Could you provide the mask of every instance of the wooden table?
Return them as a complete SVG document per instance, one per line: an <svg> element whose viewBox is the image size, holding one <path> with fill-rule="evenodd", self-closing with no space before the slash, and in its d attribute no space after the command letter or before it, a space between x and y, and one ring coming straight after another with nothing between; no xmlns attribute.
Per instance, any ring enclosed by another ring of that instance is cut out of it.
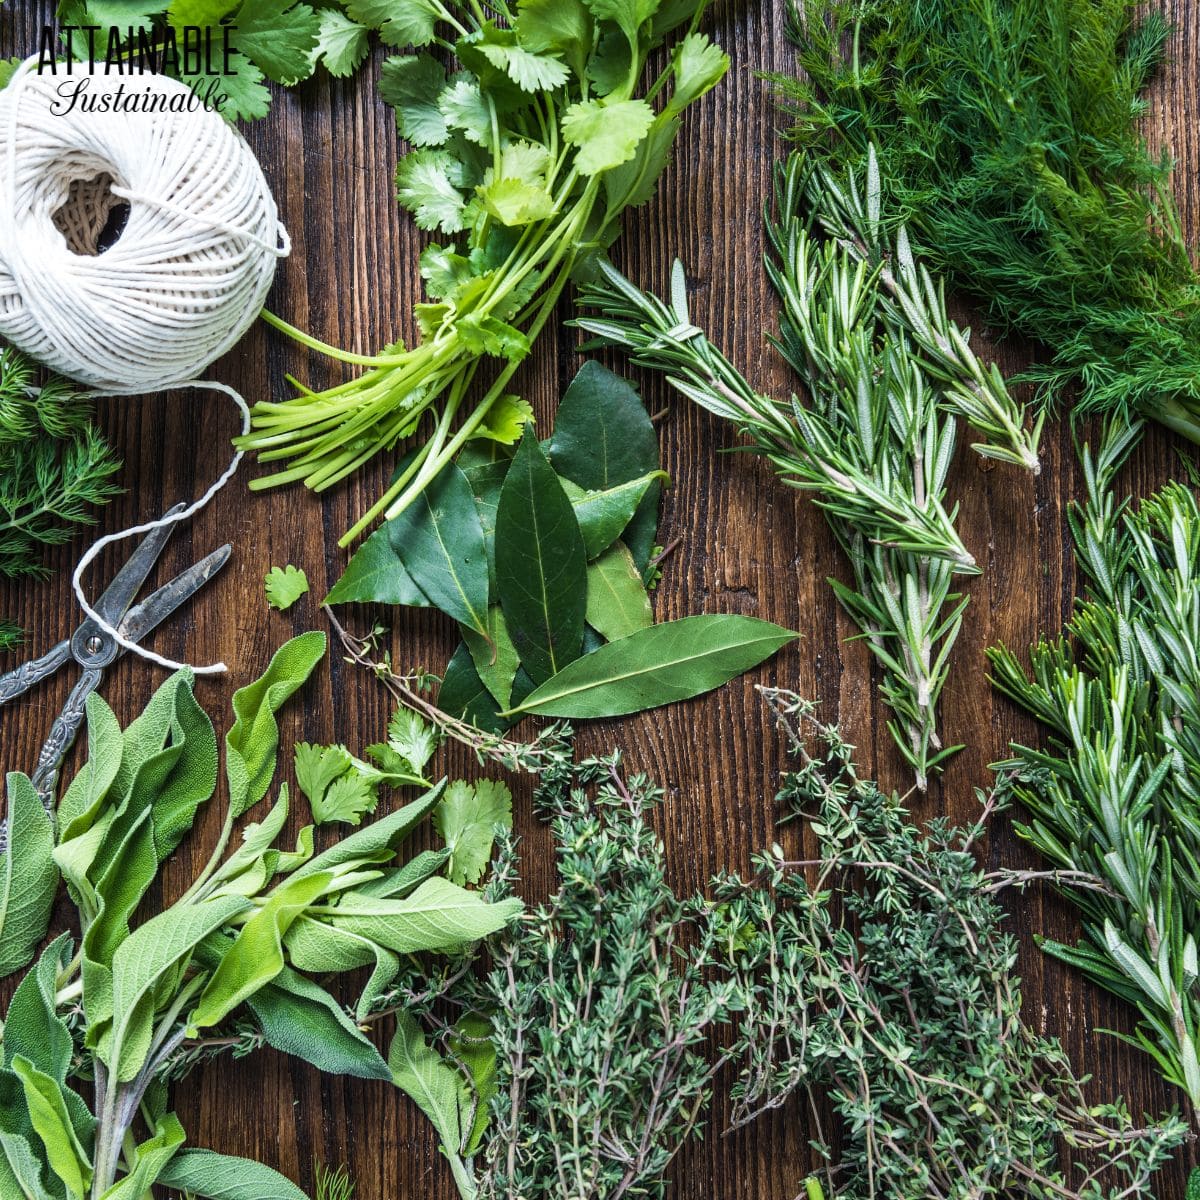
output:
<svg viewBox="0 0 1200 1200"><path fill-rule="evenodd" d="M824 581L847 573L818 511L751 456L720 454L732 444L728 428L644 378L649 406L668 410L660 425L664 464L675 482L664 499L661 541L680 539L654 600L658 620L704 611L754 614L804 631L803 641L717 694L644 717L589 725L580 742L589 753L621 745L630 764L657 777L668 793L657 819L677 887L700 889L718 868L741 869L775 837L773 791L783 760L753 685L772 682L821 699L859 747L860 765L890 785L908 787L876 694L877 672ZM411 330L421 236L392 200L398 145L392 114L377 97L378 54L355 82L320 80L276 98L269 118L247 129L295 243L268 301L273 310L330 342L366 353ZM782 3L723 0L710 24L735 63L727 83L688 113L675 160L652 203L632 216L614 258L635 279L662 291L675 255L688 264L696 319L764 391L792 386L763 335L774 327L776 306L761 267L761 210L782 144L763 71L791 70ZM1050 426L1038 479L984 463L963 446L949 487L962 506L961 530L985 572L965 584L972 599L943 702L945 735L968 746L914 811L968 819L1008 740L1040 736L985 680L984 649L1000 639L1018 648L1059 630L1071 607L1075 578L1063 507L1080 492L1080 473L1064 422ZM285 637L324 624L316 604L346 562L336 538L378 493L390 465L380 460L322 501L300 489L250 494L251 465L170 545L162 578L228 539L236 551L223 575L154 638L156 650L195 662L229 661L230 675L198 684L202 701L224 729L231 692L259 672ZM387 1085L320 1076L302 1062L267 1052L199 1069L175 1094L191 1143L255 1157L311 1188L314 1162L346 1163L358 1180L357 1200L450 1199L455 1193L426 1120ZM1097 1029L1129 1029L1130 1011L1040 954L1034 934L1072 938L1075 918L1055 896L1036 891L1009 898L1029 1021L1064 1041L1077 1067L1093 1074L1096 1100L1123 1093L1136 1113L1181 1104L1181 1095L1158 1080L1145 1057ZM235 424L231 408L198 393L103 403L100 422L125 456L124 495L101 514L101 529L118 530L199 494L225 465ZM800 1104L727 1138L719 1100L706 1137L676 1160L675 1200L791 1200L810 1162ZM1191 240L1199 237L1196 7L1171 0L1171 61L1155 91L1147 133L1181 161L1174 182ZM335 655L282 717L282 742L339 740L357 749L380 737L390 709L379 685ZM320 385L327 371L260 323L211 373L253 399L284 395L286 372ZM87 535L57 553L53 580L0 587L0 610L25 622L30 647L41 653L78 621L66 578ZM576 332L561 328L543 336L518 380L545 425L579 364ZM70 682L65 674L6 716L0 728L0 760L6 769L28 769ZM398 614L391 644L398 664L438 668L454 646L445 620L420 612ZM1143 496L1178 471L1178 442L1152 429L1124 476L1129 491ZM516 825L527 846L528 896L542 897L552 885L547 831L531 815L527 786L517 782ZM125 722L139 711L163 675L128 657L111 670L104 695ZM51 0L22 0L0 7L0 55L31 53ZM213 843L221 816L214 804L167 868L163 900L178 893ZM290 561L307 571L313 593L282 616L264 603L263 572ZM1001 815L984 850L989 866L1036 866ZM450 748L440 762L451 775L473 769L467 756ZM1182 1196L1185 1167L1163 1178L1160 1197ZM96 569L97 589L124 556L122 549ZM1005 370L1023 362L1010 346L1000 354ZM351 608L347 618L361 629L371 614Z"/></svg>

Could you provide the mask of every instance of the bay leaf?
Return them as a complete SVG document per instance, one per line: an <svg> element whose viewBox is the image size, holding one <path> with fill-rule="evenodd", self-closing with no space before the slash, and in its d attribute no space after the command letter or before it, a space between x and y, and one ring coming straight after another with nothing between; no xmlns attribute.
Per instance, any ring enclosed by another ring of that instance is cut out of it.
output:
<svg viewBox="0 0 1200 1200"><path fill-rule="evenodd" d="M616 641L651 625L653 618L650 600L640 572L629 550L621 541L617 541L588 566L587 623L608 641Z"/></svg>
<svg viewBox="0 0 1200 1200"><path fill-rule="evenodd" d="M499 707L507 707L510 702L514 677L519 666L519 657L508 632L502 610L497 604L488 609L488 632L486 637L465 626L460 629L480 679L487 688Z"/></svg>
<svg viewBox="0 0 1200 1200"><path fill-rule="evenodd" d="M496 539L496 567L498 598L520 661L536 684L544 681L581 654L587 583L585 546L572 505L532 431L527 427L503 486L497 512Z"/></svg>
<svg viewBox="0 0 1200 1200"><path fill-rule="evenodd" d="M350 559L343 573L325 598L323 604L358 603L376 603L414 607L430 607L430 601L415 583L391 544L389 529L384 525L371 534Z"/></svg>
<svg viewBox="0 0 1200 1200"><path fill-rule="evenodd" d="M389 541L414 583L433 605L455 620L487 635L488 569L483 529L470 484L459 468L451 462L404 512L387 524Z"/></svg>
<svg viewBox="0 0 1200 1200"><path fill-rule="evenodd" d="M648 627L603 647L573 662L539 686L516 707L502 715L525 713L579 719L620 716L692 697L717 687L760 663L799 635L769 622L747 616L714 614L689 617Z"/></svg>

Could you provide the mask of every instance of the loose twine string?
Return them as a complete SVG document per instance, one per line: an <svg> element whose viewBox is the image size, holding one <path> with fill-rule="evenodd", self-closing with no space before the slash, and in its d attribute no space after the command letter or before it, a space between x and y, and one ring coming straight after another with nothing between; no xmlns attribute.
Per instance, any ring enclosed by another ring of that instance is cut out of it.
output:
<svg viewBox="0 0 1200 1200"><path fill-rule="evenodd" d="M226 385L198 377L239 340L260 310L280 259L291 247L262 170L245 140L216 112L205 111L186 86L166 76L38 75L35 57L24 61L0 95L0 133L5 169L0 175L0 335L56 371L87 386L92 397L126 396L173 388L211 389L231 397L241 414L242 433L249 431L250 414L242 395ZM225 471L199 499L178 513L101 537L84 553L72 576L73 591L84 613L123 648L170 670L185 666L135 644L96 612L84 593L81 579L105 546L194 516L234 476L243 454L237 450ZM191 109L186 111L113 111L119 87L126 95ZM99 253L98 234L118 202L128 209L123 229L111 247ZM91 110L78 101L69 112L58 85L85 82ZM193 668L199 675L225 672L225 663ZM111 111L97 111L107 96Z"/></svg>

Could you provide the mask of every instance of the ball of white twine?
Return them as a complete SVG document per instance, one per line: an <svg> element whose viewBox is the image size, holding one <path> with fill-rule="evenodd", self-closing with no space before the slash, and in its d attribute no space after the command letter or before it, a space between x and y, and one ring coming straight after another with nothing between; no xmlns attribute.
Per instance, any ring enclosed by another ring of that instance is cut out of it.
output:
<svg viewBox="0 0 1200 1200"><path fill-rule="evenodd" d="M241 411L243 433L250 427L247 405L233 389L197 378L241 338L260 310L280 259L291 247L263 172L245 140L217 112L205 110L182 83L161 75L84 75L91 104L70 107L58 90L66 77L36 73L36 58L30 58L0 92L0 335L58 372L87 385L96 396L129 395L176 386L207 387L231 395ZM128 641L89 605L80 584L84 571L108 543L194 516L233 475L242 456L238 451L221 477L199 500L176 515L99 539L81 559L72 580L82 610L125 648L172 670L182 666ZM97 253L95 211L79 216L79 189L108 178L107 193L128 209L123 228L111 246ZM163 97L157 111L116 111L112 100L122 85L126 95ZM220 664L194 669L203 674L226 670Z"/></svg>

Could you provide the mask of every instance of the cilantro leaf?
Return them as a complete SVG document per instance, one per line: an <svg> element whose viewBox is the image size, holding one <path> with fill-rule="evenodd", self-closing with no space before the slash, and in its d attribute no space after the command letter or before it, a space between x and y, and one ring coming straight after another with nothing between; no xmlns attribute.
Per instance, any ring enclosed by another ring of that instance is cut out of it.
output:
<svg viewBox="0 0 1200 1200"><path fill-rule="evenodd" d="M419 149L405 156L398 165L396 176L398 201L414 215L418 227L425 230L441 229L445 233L459 232L464 226L465 201L459 189L463 174L462 164L445 150Z"/></svg>
<svg viewBox="0 0 1200 1200"><path fill-rule="evenodd" d="M237 7L238 0L171 0L167 13L169 22L177 28L186 25L216 25Z"/></svg>
<svg viewBox="0 0 1200 1200"><path fill-rule="evenodd" d="M219 90L226 99L220 110L222 116L231 122L239 120L256 120L267 116L271 102L271 93L264 83L263 73L243 55L235 51L230 55L230 67L234 74L218 78Z"/></svg>
<svg viewBox="0 0 1200 1200"><path fill-rule="evenodd" d="M670 102L671 111L679 111L709 91L719 83L729 69L730 60L727 54L704 34L692 33L685 37L673 51L674 92Z"/></svg>
<svg viewBox="0 0 1200 1200"><path fill-rule="evenodd" d="M393 56L385 61L381 70L380 96L395 109L397 124L402 135L415 147L431 147L443 144L448 136L448 122L439 107L439 100L446 87L446 74L440 64L428 54Z"/></svg>
<svg viewBox="0 0 1200 1200"><path fill-rule="evenodd" d="M437 749L440 739L438 732L416 712L401 707L393 714L388 726L388 745L406 761L414 772L420 773Z"/></svg>
<svg viewBox="0 0 1200 1200"><path fill-rule="evenodd" d="M570 72L566 65L552 56L535 54L517 45L483 44L478 48L492 65L505 72L512 81L525 92L551 91L565 84L570 77Z"/></svg>
<svg viewBox="0 0 1200 1200"><path fill-rule="evenodd" d="M476 427L472 439L486 439L505 445L515 445L520 439L526 425L534 423L534 412L531 404L526 400L512 394L504 394L493 403L485 419Z"/></svg>
<svg viewBox="0 0 1200 1200"><path fill-rule="evenodd" d="M610 20L617 24L632 47L636 50L639 44L641 26L655 14L661 5L661 0L585 0L588 9L599 20Z"/></svg>
<svg viewBox="0 0 1200 1200"><path fill-rule="evenodd" d="M494 316L475 312L467 312L459 316L455 326L462 344L472 352L506 359L511 362L519 361L528 355L531 345L527 336L514 326Z"/></svg>
<svg viewBox="0 0 1200 1200"><path fill-rule="evenodd" d="M554 212L554 199L544 188L513 178L503 178L479 186L477 190L486 211L504 225L510 227L518 227L544 220Z"/></svg>
<svg viewBox="0 0 1200 1200"><path fill-rule="evenodd" d="M317 44L321 25L320 18L309 5L288 0L244 0L237 14L237 47L270 78L287 86L310 76L313 64L313 51Z"/></svg>
<svg viewBox="0 0 1200 1200"><path fill-rule="evenodd" d="M519 44L536 53L553 52L563 55L571 65L577 75L582 76L593 39L593 20L582 0L523 0L515 26Z"/></svg>
<svg viewBox="0 0 1200 1200"><path fill-rule="evenodd" d="M438 107L448 126L461 131L468 140L478 145L490 148L493 140L493 132L490 107L477 82L468 73L461 73L452 80L450 85L441 95L438 101Z"/></svg>
<svg viewBox="0 0 1200 1200"><path fill-rule="evenodd" d="M331 822L339 822L355 826L360 824L364 813L374 811L378 801L377 792L372 780L352 769L333 781L317 801L310 801L314 821L319 825Z"/></svg>
<svg viewBox="0 0 1200 1200"><path fill-rule="evenodd" d="M320 14L320 25L317 44L313 54L313 66L321 61L332 76L339 77L351 76L366 56L369 48L369 40L367 28L353 21L335 9L323 9Z"/></svg>
<svg viewBox="0 0 1200 1200"><path fill-rule="evenodd" d="M433 42L438 9L428 0L347 0L345 7L348 15L357 22L378 31L385 44L395 47L415 46L420 47Z"/></svg>
<svg viewBox="0 0 1200 1200"><path fill-rule="evenodd" d="M459 885L478 882L490 862L496 827L511 828L512 797L509 789L503 783L484 779L473 785L460 781L451 782L433 814L434 825L451 852L447 867L447 878Z"/></svg>
<svg viewBox="0 0 1200 1200"><path fill-rule="evenodd" d="M336 779L351 768L352 757L347 749L340 745L321 746L302 742L296 744L294 751L294 767L298 786L311 805L319 803L325 792Z"/></svg>
<svg viewBox="0 0 1200 1200"><path fill-rule="evenodd" d="M569 106L562 119L563 136L568 143L579 148L575 164L582 175L595 175L623 164L633 158L655 119L654 112L644 100L627 100L612 102L601 100L588 100Z"/></svg>
<svg viewBox="0 0 1200 1200"><path fill-rule="evenodd" d="M290 607L303 595L309 591L309 583L304 572L290 564L282 568L272 567L265 577L264 582L266 595L269 605L283 612Z"/></svg>
<svg viewBox="0 0 1200 1200"><path fill-rule="evenodd" d="M434 300L443 300L475 274L468 258L457 253L455 247L431 243L422 253L419 260L420 275L425 282L427 295Z"/></svg>

